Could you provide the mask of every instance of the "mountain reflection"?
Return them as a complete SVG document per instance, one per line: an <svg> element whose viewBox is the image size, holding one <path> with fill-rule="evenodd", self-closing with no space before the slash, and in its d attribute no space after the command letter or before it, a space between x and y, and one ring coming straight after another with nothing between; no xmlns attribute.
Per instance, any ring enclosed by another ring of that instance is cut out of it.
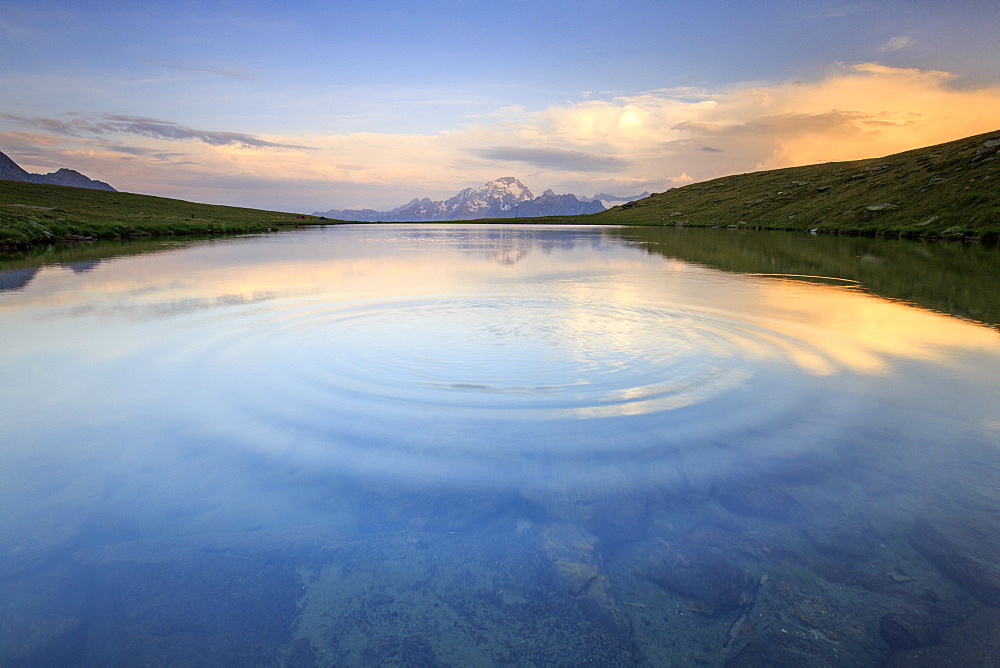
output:
<svg viewBox="0 0 1000 668"><path fill-rule="evenodd" d="M6 271L0 272L0 292L5 291L14 291L22 289L31 281L39 270L39 267L29 267L27 268L13 269Z"/></svg>
<svg viewBox="0 0 1000 668"><path fill-rule="evenodd" d="M593 233L596 228L586 228L574 234L569 227L547 227L527 225L508 226L500 225L483 225L475 226L420 224L399 231L397 238L406 245L422 247L431 246L442 248L449 247L479 256L501 265L515 265L533 252L549 253L570 250L580 245L596 249L602 246L601 236Z"/></svg>

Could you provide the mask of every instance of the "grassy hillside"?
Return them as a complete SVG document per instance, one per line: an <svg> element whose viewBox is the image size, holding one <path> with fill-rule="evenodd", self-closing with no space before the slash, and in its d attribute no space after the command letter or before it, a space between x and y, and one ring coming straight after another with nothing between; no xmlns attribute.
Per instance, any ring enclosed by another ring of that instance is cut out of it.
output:
<svg viewBox="0 0 1000 668"><path fill-rule="evenodd" d="M792 230L814 230L825 233L948 238L991 241L1000 240L1000 130L952 142L875 159L814 165L736 175L681 187L592 215L471 221L465 223L582 224L652 225ZM15 250L62 240L247 233L320 222L316 217L235 207L201 204L144 195L0 180L0 249Z"/></svg>
<svg viewBox="0 0 1000 668"><path fill-rule="evenodd" d="M875 159L812 165L731 176L677 188L587 217L586 222L629 225L656 225L804 230L843 234L878 234L909 237L935 237L997 240L1000 233L1000 130L952 142Z"/></svg>
<svg viewBox="0 0 1000 668"><path fill-rule="evenodd" d="M15 250L55 241L106 238L135 238L176 235L226 234L260 232L316 221L311 215L299 220L296 214L223 206L192 203L184 201L136 194L2 180L0 184L0 248Z"/></svg>

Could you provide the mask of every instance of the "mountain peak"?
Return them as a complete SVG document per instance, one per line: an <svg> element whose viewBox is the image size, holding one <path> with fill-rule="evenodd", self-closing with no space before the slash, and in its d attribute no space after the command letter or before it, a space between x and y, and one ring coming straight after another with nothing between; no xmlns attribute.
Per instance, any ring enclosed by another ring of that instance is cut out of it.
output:
<svg viewBox="0 0 1000 668"><path fill-rule="evenodd" d="M521 182L517 178L510 176L505 176L494 180L485 184L475 192L484 194L506 200L504 193L509 194L509 208L520 202L530 200L535 198L534 194Z"/></svg>
<svg viewBox="0 0 1000 668"><path fill-rule="evenodd" d="M573 195L555 195L550 189L541 197L536 197L531 190L516 178L511 176L504 176L487 183L477 189L465 188L447 200L433 202L426 198L421 200L413 199L407 204L390 211L378 212L367 210L331 210L314 214L345 220L371 220L409 222L414 221L490 219L555 215L574 215L595 213L605 209L600 203L581 202Z"/></svg>
<svg viewBox="0 0 1000 668"><path fill-rule="evenodd" d="M115 189L105 182L93 180L74 170L63 168L48 174L35 174L27 172L6 155L0 151L0 179L37 183L42 183L115 191Z"/></svg>

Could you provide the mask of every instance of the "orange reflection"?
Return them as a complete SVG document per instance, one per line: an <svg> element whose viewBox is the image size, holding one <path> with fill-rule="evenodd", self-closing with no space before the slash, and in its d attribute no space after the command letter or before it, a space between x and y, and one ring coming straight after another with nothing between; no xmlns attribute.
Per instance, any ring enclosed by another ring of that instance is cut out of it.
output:
<svg viewBox="0 0 1000 668"><path fill-rule="evenodd" d="M601 357L603 364L618 351L645 350L655 356L670 348L676 356L711 358L718 365L729 359L785 358L812 375L828 375L844 370L871 374L887 372L893 360L905 358L944 360L959 350L998 350L1000 338L995 330L842 287L737 275L619 247L597 251L587 240L560 252L543 252L532 233L506 233L492 237L486 227L457 237L456 231L427 228L412 238L402 238L403 253L394 239L374 238L365 232L330 231L308 244L308 236L281 242L220 243L103 263L83 275L56 266L40 270L25 291L5 294L0 312L30 311L33 317L108 316L143 319L168 317L195 310L237 308L273 309L279 319L293 301L298 318L303 310L359 300L396 300L410 297L509 296L514 299L543 297L553 303L619 310L624 316L595 318L594 308L554 308L545 316L557 330L562 353L586 365ZM491 243L509 244L498 251ZM643 402L641 386L634 398Z"/></svg>

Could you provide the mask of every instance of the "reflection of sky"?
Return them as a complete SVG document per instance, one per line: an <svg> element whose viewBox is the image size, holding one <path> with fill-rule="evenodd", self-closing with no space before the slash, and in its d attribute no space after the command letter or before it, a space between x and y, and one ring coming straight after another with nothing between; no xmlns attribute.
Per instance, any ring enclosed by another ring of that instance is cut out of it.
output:
<svg viewBox="0 0 1000 668"><path fill-rule="evenodd" d="M84 275L62 267L42 267L28 287L0 299L0 313L7 313L9 337L13 323L24 318L58 319L67 316L163 318L190 312L298 299L323 304L362 299L373 300L435 295L503 294L515 287L579 303L604 303L686 309L759 329L754 337L726 336L726 345L744 345L749 355L761 354L761 347L777 347L811 373L829 373L841 366L864 372L884 371L890 357L942 358L954 349L995 349L999 340L995 331L848 289L772 279L748 280L677 260L652 257L604 240L597 228L573 231L517 227L475 228L465 237L446 227L420 229L415 233L388 225L376 229L359 227L314 231L311 237L273 237L274 242L250 243L240 240L196 246L188 251L106 261ZM626 318L601 330L602 341L617 348L640 347L648 343ZM573 337L594 335L587 322L560 321L565 346L574 348ZM587 320L587 310L566 310L565 317ZM44 347L48 337L32 337L28 348ZM397 256L397 243L414 251Z"/></svg>
<svg viewBox="0 0 1000 668"><path fill-rule="evenodd" d="M459 227L422 228L412 236L401 226L353 226L191 246L173 252L109 260L84 273L44 266L25 289L0 295L0 378L0 436L2 464L31 476L90 472L92 485L115 484L204 499L200 481L221 477L217 493L240 509L254 483L238 472L244 467L267 479L271 471L350 472L475 485L558 479L570 485L634 474L639 480L673 476L682 464L688 478L710 478L742 468L745 451L791 456L808 451L831 453L861 434L888 432L907 448L941 442L961 424L972 425L973 442L995 442L995 374L1000 371L1000 344L996 331L845 288L726 273L622 245L596 228L564 229L562 239L550 244L549 230L510 226L497 235L478 227L467 237Z"/></svg>

